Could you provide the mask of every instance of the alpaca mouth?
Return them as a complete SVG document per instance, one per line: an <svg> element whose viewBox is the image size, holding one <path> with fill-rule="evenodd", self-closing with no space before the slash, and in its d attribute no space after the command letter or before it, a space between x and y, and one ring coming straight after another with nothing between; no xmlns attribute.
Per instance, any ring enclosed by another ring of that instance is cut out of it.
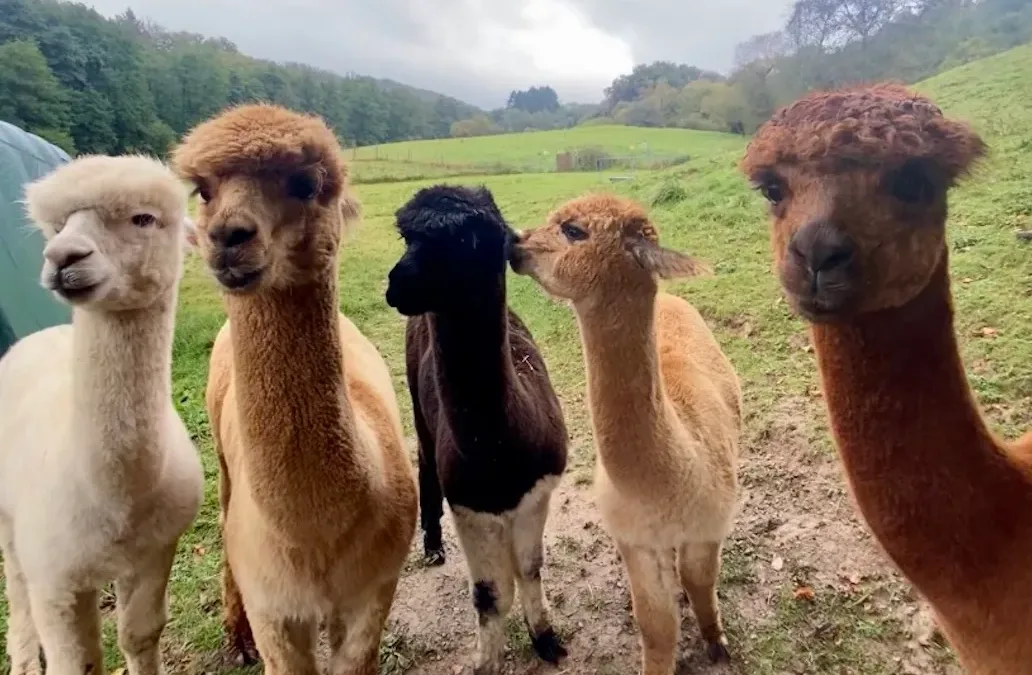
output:
<svg viewBox="0 0 1032 675"><path fill-rule="evenodd" d="M79 280L66 281L62 272L58 271L51 275L43 284L46 288L64 300L72 303L85 301L94 296L99 288L103 285L103 281L91 282L86 282Z"/></svg>
<svg viewBox="0 0 1032 675"><path fill-rule="evenodd" d="M792 304L800 316L811 323L830 323L847 320L853 313L854 304L850 298L842 298L830 299L817 295L802 296L794 294L789 295Z"/></svg>
<svg viewBox="0 0 1032 675"><path fill-rule="evenodd" d="M511 268L516 274L526 274L528 265L528 256L518 247L514 245L509 246L508 261Z"/></svg>
<svg viewBox="0 0 1032 675"><path fill-rule="evenodd" d="M87 300L94 295L101 284L95 284L71 287L58 284L52 290L67 301L74 302Z"/></svg>
<svg viewBox="0 0 1032 675"><path fill-rule="evenodd" d="M241 271L234 268L224 268L215 270L214 274L218 282L227 290L239 292L249 290L256 286L261 279L265 270L261 268L245 271Z"/></svg>

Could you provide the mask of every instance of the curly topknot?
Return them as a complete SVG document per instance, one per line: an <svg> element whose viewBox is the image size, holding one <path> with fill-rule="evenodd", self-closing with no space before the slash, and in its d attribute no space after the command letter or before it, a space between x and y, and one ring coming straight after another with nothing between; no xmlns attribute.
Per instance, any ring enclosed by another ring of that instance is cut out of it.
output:
<svg viewBox="0 0 1032 675"><path fill-rule="evenodd" d="M945 118L939 108L928 99L895 82L809 94L780 110L758 130L748 147L740 168L751 176L777 165L816 164L820 170L833 171L849 166L894 167L912 159L924 159L934 162L951 182L962 176L986 151L986 144L967 124Z"/></svg>
<svg viewBox="0 0 1032 675"><path fill-rule="evenodd" d="M341 149L335 136L320 117L300 114L273 104L248 104L231 108L193 128L173 152L172 163L180 177L195 181L200 178L236 174L277 175L304 170L314 172L319 185L318 198L325 203L338 199L347 183L347 170L341 155Z"/></svg>
<svg viewBox="0 0 1032 675"><path fill-rule="evenodd" d="M417 191L409 201L395 212L396 225L400 233L405 237L415 234L432 230L443 231L453 234L457 227L465 223L471 218L476 218L482 223L494 224L502 232L509 233L510 229L499 209L490 190L483 186L474 187L437 184Z"/></svg>
<svg viewBox="0 0 1032 675"><path fill-rule="evenodd" d="M632 233L637 234L655 243L659 242L659 234L655 226L651 221L646 210L638 203L630 199L610 193L601 193L589 192L563 204L550 215L550 219L560 221L574 220L595 228L604 229L628 234Z"/></svg>
<svg viewBox="0 0 1032 675"><path fill-rule="evenodd" d="M103 220L109 222L126 221L141 210L156 209L167 226L179 227L186 215L187 191L167 165L153 158L140 155L107 156L95 155L83 155L66 164L61 165L46 175L25 186L25 208L30 218L49 239L74 212L86 209L96 211Z"/></svg>

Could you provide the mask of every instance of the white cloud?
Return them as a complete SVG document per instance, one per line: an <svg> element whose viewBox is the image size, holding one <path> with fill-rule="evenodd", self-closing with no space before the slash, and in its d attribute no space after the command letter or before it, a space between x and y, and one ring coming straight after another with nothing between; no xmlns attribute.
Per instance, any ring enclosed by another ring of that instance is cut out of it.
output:
<svg viewBox="0 0 1032 675"><path fill-rule="evenodd" d="M777 29L790 0L579 0L213 0L83 0L108 17L131 6L139 17L149 18L171 30L226 37L249 55L281 61L295 61L342 73L353 72L382 77L445 93L484 107L502 106L510 90L550 84L564 101L598 102L605 86L636 63L664 59L720 70L730 67L734 45L752 34Z"/></svg>

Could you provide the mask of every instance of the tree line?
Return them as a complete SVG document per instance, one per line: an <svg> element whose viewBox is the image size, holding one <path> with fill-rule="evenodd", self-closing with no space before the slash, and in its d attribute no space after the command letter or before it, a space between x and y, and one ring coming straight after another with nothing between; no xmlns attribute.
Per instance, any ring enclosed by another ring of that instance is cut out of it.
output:
<svg viewBox="0 0 1032 675"><path fill-rule="evenodd" d="M553 88L545 85L512 91L505 106L486 112L453 98L355 74L341 75L294 63L279 64L242 55L230 40L172 31L137 18L131 10L109 20L85 5L46 0L0 0L0 118L40 135L72 153L146 152L161 155L190 127L227 106L261 99L323 116L346 145L364 145L400 140L566 128L586 122L676 127L749 133L776 109L810 89L834 87L851 82L890 79L911 82L1032 40L1032 0L796 0L782 30L752 37L735 49L735 69L728 75L665 61L643 64L613 80L599 104L562 104Z"/></svg>
<svg viewBox="0 0 1032 675"><path fill-rule="evenodd" d="M736 47L734 69L728 76L686 65L663 61L635 66L632 72L617 77L605 91L599 106L559 106L532 114L522 103L532 91L512 93L507 107L455 123L452 135L470 135L562 127L592 121L656 127L677 127L744 133L752 131L782 105L815 88L826 89L857 82L891 79L912 83L951 68L1032 41L1032 0L796 0L782 30L752 37Z"/></svg>
<svg viewBox="0 0 1032 675"><path fill-rule="evenodd" d="M300 64L279 64L242 55L231 41L182 32L170 32L153 23L141 21L130 10L110 20L84 5L45 0L0 0L0 118L39 135L71 153L108 153L146 152L161 156L189 128L229 105L263 100L322 115L346 145L361 145L416 138L447 137L453 122L470 117L478 109L455 99L359 75L343 76Z"/></svg>

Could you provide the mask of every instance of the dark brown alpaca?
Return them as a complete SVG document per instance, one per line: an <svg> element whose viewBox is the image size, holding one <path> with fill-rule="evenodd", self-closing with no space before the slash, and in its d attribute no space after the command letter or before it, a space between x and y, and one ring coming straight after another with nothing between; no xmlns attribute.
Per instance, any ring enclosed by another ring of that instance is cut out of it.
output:
<svg viewBox="0 0 1032 675"><path fill-rule="evenodd" d="M977 675L1019 675L1032 673L1032 434L1013 444L997 438L988 430L969 389L955 339L945 236L948 191L986 151L982 140L964 124L946 119L932 102L893 84L810 95L776 114L753 138L742 167L772 205L774 257L782 286L792 306L810 322L834 437L860 511L887 554L931 604L966 670Z"/></svg>
<svg viewBox="0 0 1032 675"><path fill-rule="evenodd" d="M398 228L406 244L406 252L390 272L387 302L408 318L406 337L407 373L419 446L420 501L425 553L431 563L444 562L441 534L442 496L448 501L471 576L473 600L480 625L475 673L496 673L502 664L505 641L504 623L513 600L514 580L519 586L525 619L534 648L543 659L556 663L565 654L551 625L548 605L542 588L543 538L551 494L566 468L567 436L560 405L537 347L524 323L507 307L505 279L508 248L513 235L487 189L439 185L421 190L396 213Z"/></svg>

